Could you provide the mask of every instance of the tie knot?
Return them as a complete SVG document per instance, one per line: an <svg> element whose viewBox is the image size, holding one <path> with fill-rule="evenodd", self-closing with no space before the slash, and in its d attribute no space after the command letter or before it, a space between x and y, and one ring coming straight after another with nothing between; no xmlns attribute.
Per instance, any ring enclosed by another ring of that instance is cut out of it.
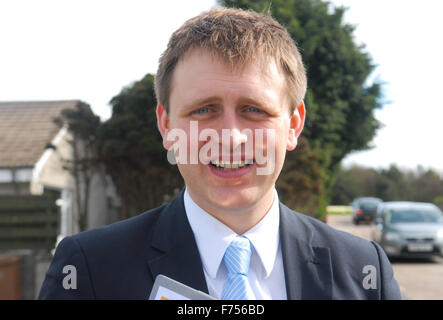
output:
<svg viewBox="0 0 443 320"><path fill-rule="evenodd" d="M229 273L234 274L240 274L247 275L249 270L250 260L252 250L250 241L246 238L241 236L237 236L230 244L226 251L224 256L223 261Z"/></svg>

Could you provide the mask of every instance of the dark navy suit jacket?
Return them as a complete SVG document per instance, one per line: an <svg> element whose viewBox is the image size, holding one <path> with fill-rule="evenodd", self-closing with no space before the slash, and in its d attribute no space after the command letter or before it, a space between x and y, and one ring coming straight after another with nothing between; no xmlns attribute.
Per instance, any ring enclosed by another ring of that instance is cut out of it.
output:
<svg viewBox="0 0 443 320"><path fill-rule="evenodd" d="M183 192L170 203L146 212L135 217L106 226L80 233L64 239L59 243L40 292L39 299L148 299L155 277L159 274L163 274L198 290L208 292L201 260L192 230L187 219L184 207ZM401 299L399 288L393 277L392 267L381 247L377 244L334 229L322 222L291 210L280 202L280 236L288 299ZM68 265L75 266L77 289L64 289L63 280L68 274L63 272L63 268Z"/></svg>

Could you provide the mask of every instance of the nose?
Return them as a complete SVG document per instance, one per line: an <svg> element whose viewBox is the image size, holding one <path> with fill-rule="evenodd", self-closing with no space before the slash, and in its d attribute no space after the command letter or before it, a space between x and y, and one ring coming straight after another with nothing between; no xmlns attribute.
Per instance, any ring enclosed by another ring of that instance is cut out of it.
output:
<svg viewBox="0 0 443 320"><path fill-rule="evenodd" d="M248 136L241 126L238 116L234 110L229 110L224 112L223 117L220 122L221 126L221 132L222 134L221 139L222 151L222 155L229 155L229 158L232 158L230 154L236 154L241 155L241 146L246 144L248 140Z"/></svg>

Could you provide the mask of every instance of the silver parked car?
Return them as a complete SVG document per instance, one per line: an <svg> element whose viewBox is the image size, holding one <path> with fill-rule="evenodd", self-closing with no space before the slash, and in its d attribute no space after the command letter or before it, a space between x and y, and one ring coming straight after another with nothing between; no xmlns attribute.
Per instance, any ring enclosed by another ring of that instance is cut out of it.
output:
<svg viewBox="0 0 443 320"><path fill-rule="evenodd" d="M372 238L381 245L389 257L429 257L433 255L443 255L443 213L438 207L430 203L406 202L382 202L377 208L376 216L372 228Z"/></svg>

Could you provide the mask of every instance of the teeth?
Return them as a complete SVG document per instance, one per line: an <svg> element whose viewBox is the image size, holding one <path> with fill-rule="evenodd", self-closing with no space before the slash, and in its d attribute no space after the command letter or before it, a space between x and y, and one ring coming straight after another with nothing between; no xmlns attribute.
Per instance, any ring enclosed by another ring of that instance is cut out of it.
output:
<svg viewBox="0 0 443 320"><path fill-rule="evenodd" d="M231 163L226 161L221 161L217 160L211 161L212 164L219 168L221 168L227 170L242 168L248 165L252 164L253 160L251 159L250 159L246 161L235 161Z"/></svg>

